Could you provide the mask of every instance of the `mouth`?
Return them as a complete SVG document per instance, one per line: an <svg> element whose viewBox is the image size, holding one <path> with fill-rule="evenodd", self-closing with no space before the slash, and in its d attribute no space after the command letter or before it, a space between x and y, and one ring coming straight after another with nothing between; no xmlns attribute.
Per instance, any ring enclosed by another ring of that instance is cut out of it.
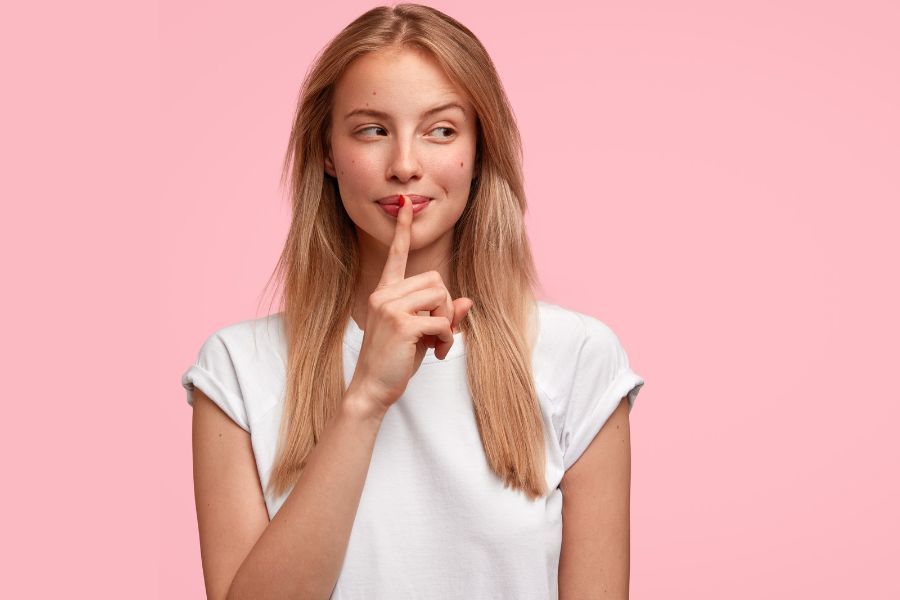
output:
<svg viewBox="0 0 900 600"><path fill-rule="evenodd" d="M391 217L395 218L399 217L399 213L401 209L398 202L394 196L389 198L384 198L378 201L383 211ZM413 213L416 217L430 206L431 200L427 197L411 195L412 203L411 207Z"/></svg>
<svg viewBox="0 0 900 600"><path fill-rule="evenodd" d="M408 194L402 194L415 205L430 201L432 198L420 195ZM384 205L399 205L399 200L400 194L396 195L388 196L377 200L378 203Z"/></svg>

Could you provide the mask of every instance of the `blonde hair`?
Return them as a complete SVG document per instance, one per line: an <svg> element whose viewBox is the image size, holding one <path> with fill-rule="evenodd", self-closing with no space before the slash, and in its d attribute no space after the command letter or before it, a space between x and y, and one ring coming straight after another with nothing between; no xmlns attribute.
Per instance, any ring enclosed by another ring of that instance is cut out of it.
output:
<svg viewBox="0 0 900 600"><path fill-rule="evenodd" d="M284 410L275 461L266 492L279 497L296 482L329 419L339 407L344 391L342 344L359 275L360 260L354 225L341 204L336 180L323 171L329 145L334 86L348 65L358 56L391 48L411 48L425 51L435 58L451 81L466 94L477 115L478 136L474 176L467 205L454 227L450 295L470 297L474 304L459 326L465 338L467 377L477 423L488 464L506 486L523 491L533 501L547 492L545 478L545 434L531 369L538 282L524 224L525 204L520 134L502 84L487 51L471 31L451 17L431 7L406 3L370 9L347 26L321 51L307 73L300 91L282 174L282 186L290 175L292 218L286 242L273 275L285 283L281 304L288 348Z"/></svg>

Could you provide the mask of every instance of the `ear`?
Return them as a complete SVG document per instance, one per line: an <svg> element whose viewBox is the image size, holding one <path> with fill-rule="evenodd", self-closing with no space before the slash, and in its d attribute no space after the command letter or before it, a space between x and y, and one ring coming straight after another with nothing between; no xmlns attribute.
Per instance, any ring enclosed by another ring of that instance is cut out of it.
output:
<svg viewBox="0 0 900 600"><path fill-rule="evenodd" d="M475 165L472 176L473 180L477 180L481 174L482 161L481 140L479 139L476 145L476 151L474 159Z"/></svg>
<svg viewBox="0 0 900 600"><path fill-rule="evenodd" d="M324 161L324 166L326 174L330 175L331 177L336 178L336 171L334 167L333 162L331 155L331 151L330 146L326 151L326 155Z"/></svg>

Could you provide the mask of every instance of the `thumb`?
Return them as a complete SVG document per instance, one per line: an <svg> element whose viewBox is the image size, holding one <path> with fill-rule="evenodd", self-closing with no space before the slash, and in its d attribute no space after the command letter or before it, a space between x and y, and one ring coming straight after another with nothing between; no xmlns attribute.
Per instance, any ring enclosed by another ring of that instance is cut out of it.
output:
<svg viewBox="0 0 900 600"><path fill-rule="evenodd" d="M463 297L452 300L454 312L453 319L451 323L451 327L454 334L458 331L458 325L467 315L474 303L470 298Z"/></svg>

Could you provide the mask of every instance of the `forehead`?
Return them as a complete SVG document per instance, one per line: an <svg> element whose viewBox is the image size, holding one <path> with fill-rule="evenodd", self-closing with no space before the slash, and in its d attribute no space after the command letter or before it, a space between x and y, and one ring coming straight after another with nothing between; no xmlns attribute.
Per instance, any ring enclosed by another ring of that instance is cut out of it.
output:
<svg viewBox="0 0 900 600"><path fill-rule="evenodd" d="M423 110L436 104L455 100L464 106L468 106L462 92L451 82L435 59L426 52L407 48L373 52L357 58L347 67L335 86L334 106L336 114L341 116L350 110L361 108L370 108L398 115L409 114L417 117Z"/></svg>

